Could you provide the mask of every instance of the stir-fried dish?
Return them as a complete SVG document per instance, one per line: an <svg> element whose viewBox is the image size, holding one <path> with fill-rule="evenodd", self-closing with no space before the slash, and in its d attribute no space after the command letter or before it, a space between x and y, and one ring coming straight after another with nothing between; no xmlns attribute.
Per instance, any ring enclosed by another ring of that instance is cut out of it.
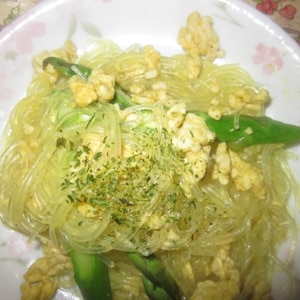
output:
<svg viewBox="0 0 300 300"><path fill-rule="evenodd" d="M293 190L294 180L288 166L285 144L300 141L300 127L281 123L264 116L265 107L270 101L269 91L258 87L252 77L237 65L218 65L214 60L225 55L220 48L217 35L212 28L212 20L195 12L189 15L186 25L179 30L178 39L184 53L170 57L161 55L153 46L135 45L124 51L111 41L99 40L90 42L79 56L73 42L67 41L62 49L43 52L33 58L34 74L26 95L14 108L3 136L0 165L0 215L5 224L28 235L32 239L39 239L45 248L45 256L40 258L28 269L21 287L23 299L51 299L58 288L76 283L85 299L271 299L271 278L276 269L284 269L284 264L276 258L278 247L295 233L295 222L289 213L287 203Z"/></svg>

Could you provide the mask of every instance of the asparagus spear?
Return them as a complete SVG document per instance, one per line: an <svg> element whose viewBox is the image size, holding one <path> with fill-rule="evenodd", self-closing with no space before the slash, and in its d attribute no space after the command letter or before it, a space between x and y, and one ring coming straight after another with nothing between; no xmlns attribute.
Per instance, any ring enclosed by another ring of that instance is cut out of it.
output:
<svg viewBox="0 0 300 300"><path fill-rule="evenodd" d="M76 64L70 63L63 59L56 57L48 57L43 60L43 66L44 70L46 68L48 64L52 65L56 71L60 73L62 75L68 77L70 77L74 75L78 75L83 78L87 79L90 74L92 70L92 69L86 66L80 64Z"/></svg>
<svg viewBox="0 0 300 300"><path fill-rule="evenodd" d="M143 281L144 289L146 294L150 300L173 300L163 288L155 284L150 280L146 277L144 275L142 279Z"/></svg>
<svg viewBox="0 0 300 300"><path fill-rule="evenodd" d="M228 115L223 117L219 120L216 120L208 116L207 113L193 112L203 118L210 129L212 131L216 134L217 140L226 142L231 149L236 151L249 146L260 144L267 144L282 143L286 144L295 143L300 141L300 127L295 125L283 123L265 116L261 117L243 116L237 116L238 120L237 119L238 128L235 127L235 116Z"/></svg>
<svg viewBox="0 0 300 300"><path fill-rule="evenodd" d="M74 277L77 284L85 300L112 300L112 295L110 283L108 266L101 259L98 254L88 254L79 252L73 249L70 251L70 255L74 268Z"/></svg>
<svg viewBox="0 0 300 300"><path fill-rule="evenodd" d="M177 284L171 276L158 258L153 254L147 256L143 256L137 253L129 252L128 256L135 266L141 271L144 276L143 281L145 290L147 294L150 299L157 300L170 299L177 300L181 299L179 291Z"/></svg>

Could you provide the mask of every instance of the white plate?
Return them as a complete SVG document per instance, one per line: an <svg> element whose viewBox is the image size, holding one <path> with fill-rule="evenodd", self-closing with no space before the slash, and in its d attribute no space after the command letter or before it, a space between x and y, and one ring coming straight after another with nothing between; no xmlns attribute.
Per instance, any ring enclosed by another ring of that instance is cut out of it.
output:
<svg viewBox="0 0 300 300"><path fill-rule="evenodd" d="M239 0L99 0L46 0L2 30L0 34L0 130L2 130L12 108L18 100L24 96L32 74L31 57L42 50L62 47L65 40L72 39L81 49L89 38L100 37L112 39L124 48L134 43L153 44L163 54L174 54L182 51L176 42L179 27L185 24L187 15L196 9L203 15L209 15L213 18L215 28L220 38L221 46L226 52L226 56L221 63L237 63L250 72L259 84L271 92L273 102L267 111L268 115L277 119L300 125L300 47L282 30L266 17ZM0 283L1 299L20 299L19 287L24 272L33 259L41 253L36 244L28 244L25 237L0 225ZM285 299L288 290L284 277L278 275L274 280L274 296L278 299ZM300 280L300 255L294 259L293 265L295 276ZM61 291L55 299L76 299L74 295ZM300 181L300 161L291 163L297 177ZM295 147L291 150L300 157L300 147ZM280 257L285 258L284 247L280 253ZM300 249L298 244L297 253Z"/></svg>

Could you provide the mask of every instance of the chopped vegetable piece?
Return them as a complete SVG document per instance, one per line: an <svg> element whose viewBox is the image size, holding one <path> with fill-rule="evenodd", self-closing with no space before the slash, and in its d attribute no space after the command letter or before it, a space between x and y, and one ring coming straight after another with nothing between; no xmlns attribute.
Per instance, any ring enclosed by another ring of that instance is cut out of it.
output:
<svg viewBox="0 0 300 300"><path fill-rule="evenodd" d="M110 283L109 273L108 266L106 265L98 254L91 254L81 253L75 250L71 250L70 255L71 259L74 266L74 277L77 284L85 300L108 300L112 299L112 295Z"/></svg>
<svg viewBox="0 0 300 300"><path fill-rule="evenodd" d="M83 65L70 63L66 61L63 59L56 57L47 57L43 62L43 68L45 69L48 64L51 64L57 72L58 72L62 75L67 76L65 77L70 77L74 75L77 75L85 79L87 79L91 73L92 69L88 67Z"/></svg>
<svg viewBox="0 0 300 300"><path fill-rule="evenodd" d="M153 283L153 282L146 277L144 275L143 279L143 283L145 291L150 300L172 300L172 299L164 289L154 284Z"/></svg>
<svg viewBox="0 0 300 300"><path fill-rule="evenodd" d="M143 256L137 253L130 252L128 255L130 259L134 264L142 273L146 279L144 279L144 284L145 290L148 295L151 299L175 299L181 300L178 286L159 259L153 254L148 256Z"/></svg>
<svg viewBox="0 0 300 300"><path fill-rule="evenodd" d="M260 144L268 144L283 143L283 144L299 142L300 140L300 127L295 125L287 124L267 117L237 116L227 115L229 116L223 116L220 120L216 120L210 117L205 113L193 112L203 118L211 131L215 132L217 139L223 142L227 142L229 147L233 150L240 150L245 147Z"/></svg>

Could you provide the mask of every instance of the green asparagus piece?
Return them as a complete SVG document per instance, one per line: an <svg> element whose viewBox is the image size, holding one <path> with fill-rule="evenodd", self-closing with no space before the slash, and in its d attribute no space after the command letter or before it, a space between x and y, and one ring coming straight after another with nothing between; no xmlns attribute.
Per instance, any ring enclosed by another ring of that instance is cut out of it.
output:
<svg viewBox="0 0 300 300"><path fill-rule="evenodd" d="M231 149L237 151L249 146L261 144L272 144L279 143L288 144L295 143L300 141L300 127L295 125L288 124L263 116L264 117L240 116L231 116L233 115L223 116L220 120L216 120L208 116L206 113L194 112L197 115L203 118L210 130L214 132L219 141L226 142Z"/></svg>
<svg viewBox="0 0 300 300"><path fill-rule="evenodd" d="M155 284L150 280L146 277L144 275L142 279L143 281L144 289L146 294L150 300L173 300L164 289L160 287Z"/></svg>
<svg viewBox="0 0 300 300"><path fill-rule="evenodd" d="M160 300L163 299L170 299L177 300L181 299L178 286L174 279L173 279L159 259L153 254L147 256L143 256L137 253L133 252L129 252L128 256L133 263L142 273L146 279L144 279L144 284L145 290L147 294L151 294L152 299ZM162 297L154 297L154 295L159 295ZM167 295L170 298L166 298Z"/></svg>
<svg viewBox="0 0 300 300"><path fill-rule="evenodd" d="M134 104L131 99L131 98L122 88L117 85L115 88L115 95L113 101L112 99L112 103L116 103L119 104L120 108L123 109L127 108L134 105Z"/></svg>
<svg viewBox="0 0 300 300"><path fill-rule="evenodd" d="M43 60L43 66L44 70L46 68L48 64L52 65L56 71L63 75L67 77L70 77L74 75L77 75L85 79L87 79L91 73L92 69L86 66L80 64L76 64L70 63L66 61L63 59L56 57L47 57L47 58Z"/></svg>
<svg viewBox="0 0 300 300"><path fill-rule="evenodd" d="M77 284L85 300L112 300L112 295L109 274L108 266L102 261L98 254L91 254L81 253L75 250L71 250L70 255L74 268L74 277Z"/></svg>

